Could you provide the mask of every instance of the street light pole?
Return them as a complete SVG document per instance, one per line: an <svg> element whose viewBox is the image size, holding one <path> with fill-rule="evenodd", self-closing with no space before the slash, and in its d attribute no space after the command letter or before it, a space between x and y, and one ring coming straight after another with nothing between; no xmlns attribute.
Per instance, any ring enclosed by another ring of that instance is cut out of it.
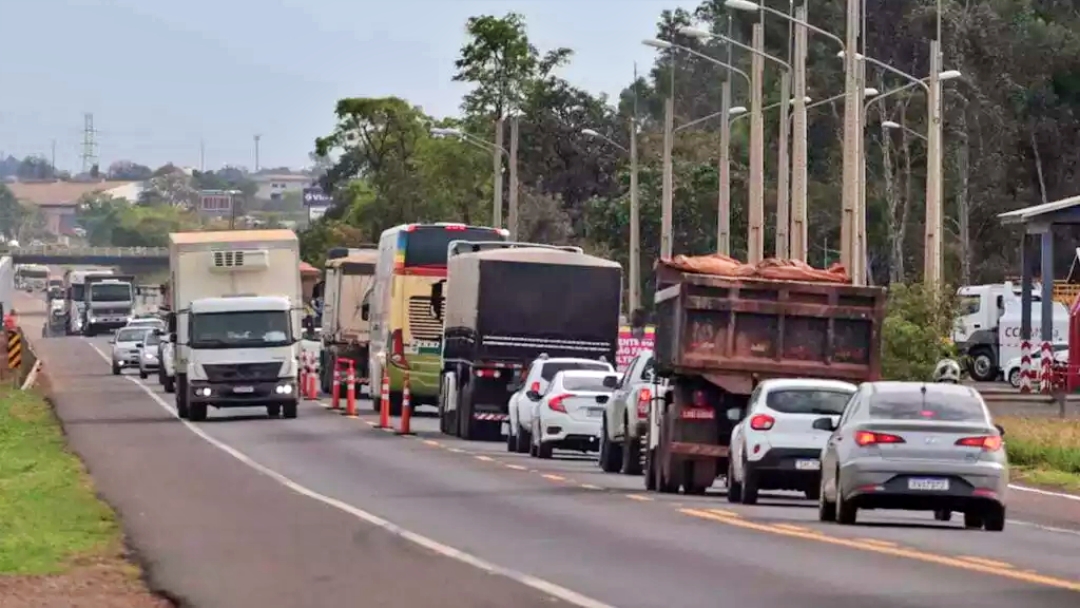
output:
<svg viewBox="0 0 1080 608"><path fill-rule="evenodd" d="M792 210L790 240L791 257L806 262L808 253L807 191L808 181L808 167L806 83L807 30L802 24L807 19L807 10L805 4L795 9L796 24L794 46L794 110L792 144Z"/></svg>
<svg viewBox="0 0 1080 608"><path fill-rule="evenodd" d="M730 255L731 208L730 203L730 148L731 122L729 117L731 106L731 81L730 76L722 83L722 98L719 165L718 170L720 183L719 188L717 242L717 252L723 255Z"/></svg>
<svg viewBox="0 0 1080 608"><path fill-rule="evenodd" d="M631 169L630 182L630 248L629 267L630 281L629 296L630 300L629 309L631 313L640 307L640 229L638 189L637 127L635 117L631 117L629 121L630 133L630 141L629 145Z"/></svg>
<svg viewBox="0 0 1080 608"><path fill-rule="evenodd" d="M663 156L661 246L660 259L670 259L672 255L673 180L672 153L673 140L674 101L673 92L665 99Z"/></svg>
<svg viewBox="0 0 1080 608"><path fill-rule="evenodd" d="M511 117L511 126L509 158L509 236L511 241L516 241L518 237L518 161L519 118L516 114Z"/></svg>
<svg viewBox="0 0 1080 608"><path fill-rule="evenodd" d="M858 139L861 135L860 120L860 109L858 95L858 59L854 49L857 49L859 22L858 16L860 0L847 0L846 39L844 58L845 70L845 89L842 182L841 251L841 262L850 274L854 284L859 285L855 261L857 246L856 232L857 228L856 220L859 176Z"/></svg>
<svg viewBox="0 0 1080 608"><path fill-rule="evenodd" d="M928 131L928 158L925 229L924 274L924 283L934 286L940 286L942 281L942 245L943 215L941 199L942 193L941 175L942 165L941 142L941 97L940 74L941 70L939 41L935 40L931 43L928 100L930 127Z"/></svg>
<svg viewBox="0 0 1080 608"><path fill-rule="evenodd" d="M763 25L759 22L752 26L752 47L754 51L751 60L751 79L753 83L751 97L750 169L748 217L749 222L748 239L748 263L755 264L762 260L764 253L763 231L764 227L764 167L763 150L764 142L762 108L762 96L764 61L763 54Z"/></svg>
<svg viewBox="0 0 1080 608"><path fill-rule="evenodd" d="M495 137L494 148L492 152L493 158L493 207L492 226L495 228L503 228L502 215L502 161L503 139L503 129L504 123L502 115L495 120Z"/></svg>
<svg viewBox="0 0 1080 608"><path fill-rule="evenodd" d="M791 78L790 72L784 72L781 77L781 97L778 154L777 213L774 254L776 258L785 259L790 258L790 236L791 216L789 179L790 175L789 146L789 107L791 100L790 90Z"/></svg>

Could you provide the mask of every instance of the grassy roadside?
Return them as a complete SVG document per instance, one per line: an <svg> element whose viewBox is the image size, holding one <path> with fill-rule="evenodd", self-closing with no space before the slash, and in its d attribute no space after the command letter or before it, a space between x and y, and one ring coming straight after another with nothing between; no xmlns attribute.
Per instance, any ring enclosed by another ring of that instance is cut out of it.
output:
<svg viewBox="0 0 1080 608"><path fill-rule="evenodd" d="M48 404L35 392L21 392L4 387L0 389L0 574L32 575L61 573L76 562L92 561L120 555L122 549L120 529L112 511L95 496L89 478L77 457L66 450L64 438Z"/></svg>
<svg viewBox="0 0 1080 608"><path fill-rule="evenodd" d="M1005 441L1014 480L1041 486L1053 487L1071 491L1080 491L1080 420L1064 420L1053 418L998 417L995 421L1006 429Z"/></svg>

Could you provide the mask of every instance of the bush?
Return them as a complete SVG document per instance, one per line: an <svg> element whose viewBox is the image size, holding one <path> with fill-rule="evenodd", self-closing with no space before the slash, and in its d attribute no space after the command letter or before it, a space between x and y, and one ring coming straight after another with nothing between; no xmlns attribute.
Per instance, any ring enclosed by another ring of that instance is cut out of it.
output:
<svg viewBox="0 0 1080 608"><path fill-rule="evenodd" d="M944 287L939 290L920 284L904 285L890 285L887 313L882 330L882 378L893 380L929 380L938 361L944 358L955 358L955 352L951 337L955 322L958 303L954 288Z"/></svg>

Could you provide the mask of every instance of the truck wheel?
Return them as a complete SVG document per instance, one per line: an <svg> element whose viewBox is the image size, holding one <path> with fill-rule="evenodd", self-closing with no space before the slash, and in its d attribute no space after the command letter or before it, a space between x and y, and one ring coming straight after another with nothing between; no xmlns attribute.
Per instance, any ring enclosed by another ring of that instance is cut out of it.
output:
<svg viewBox="0 0 1080 608"><path fill-rule="evenodd" d="M743 463L743 475L742 500L742 504L751 505L756 504L758 500L759 488L758 475L747 463L744 456Z"/></svg>
<svg viewBox="0 0 1080 608"><path fill-rule="evenodd" d="M296 419L298 415L298 403L295 401L284 404L283 409L283 415L285 419Z"/></svg>
<svg viewBox="0 0 1080 608"><path fill-rule="evenodd" d="M683 463L683 481L682 486L684 494L689 495L705 495L708 485L699 485L696 480L696 474L697 462L689 460Z"/></svg>
<svg viewBox="0 0 1080 608"><path fill-rule="evenodd" d="M529 450L531 442L531 433L519 427L516 437L516 447L515 452L524 454L529 453Z"/></svg>
<svg viewBox="0 0 1080 608"><path fill-rule="evenodd" d="M457 408L457 415L459 427L459 437L466 440L472 440L476 434L477 428L477 424L472 418L472 385L471 381L466 381L466 385L461 388L459 394Z"/></svg>
<svg viewBox="0 0 1080 608"><path fill-rule="evenodd" d="M188 419L193 422L199 422L204 421L207 417L208 405L204 402L197 402L188 404Z"/></svg>
<svg viewBox="0 0 1080 608"><path fill-rule="evenodd" d="M617 445L610 441L608 432L606 415L602 422L601 441L599 459L599 463L602 471L609 473L613 473L619 470L622 459L622 454Z"/></svg>
<svg viewBox="0 0 1080 608"><path fill-rule="evenodd" d="M177 415L182 419L188 419L190 413L188 403L187 387L184 378L178 376L175 380L174 393L175 391L175 400Z"/></svg>
<svg viewBox="0 0 1080 608"><path fill-rule="evenodd" d="M625 434L623 443L620 449L621 455L621 473L628 475L638 475L642 474L642 468L640 442L640 438L632 437L629 434L629 425L624 426L627 430Z"/></svg>
<svg viewBox="0 0 1080 608"><path fill-rule="evenodd" d="M729 457L728 462L726 481L727 489L727 501L733 503L740 503L742 499L742 485L736 478L734 474L734 469L733 460Z"/></svg>
<svg viewBox="0 0 1080 608"><path fill-rule="evenodd" d="M506 449L508 453L512 453L516 452L517 446L517 437L514 432L515 424L511 423L508 425L508 429L506 439Z"/></svg>
<svg viewBox="0 0 1080 608"><path fill-rule="evenodd" d="M971 368L970 372L973 379L982 382L988 382L994 380L998 371L995 364L991 351L984 349L980 349L971 353Z"/></svg>
<svg viewBox="0 0 1080 608"><path fill-rule="evenodd" d="M140 379L144 379L144 380L148 378L148 374L146 370L144 368L140 368L139 371L139 375Z"/></svg>

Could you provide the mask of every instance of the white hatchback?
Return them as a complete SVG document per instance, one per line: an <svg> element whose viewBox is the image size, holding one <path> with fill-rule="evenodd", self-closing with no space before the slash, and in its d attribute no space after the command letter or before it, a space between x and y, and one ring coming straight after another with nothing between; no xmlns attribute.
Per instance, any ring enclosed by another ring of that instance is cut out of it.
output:
<svg viewBox="0 0 1080 608"><path fill-rule="evenodd" d="M841 417L850 398L858 389L855 385L842 381L807 379L772 379L761 382L750 397L745 416L732 431L727 479L729 501L755 504L760 490L792 490L804 492L808 498L817 500L820 484L820 454L832 433L813 428L814 421L824 416Z"/></svg>
<svg viewBox="0 0 1080 608"><path fill-rule="evenodd" d="M532 421L530 456L547 459L552 457L555 448L588 452L598 451L603 418L606 406L618 378L612 371L598 371L574 370L557 373L538 402Z"/></svg>

